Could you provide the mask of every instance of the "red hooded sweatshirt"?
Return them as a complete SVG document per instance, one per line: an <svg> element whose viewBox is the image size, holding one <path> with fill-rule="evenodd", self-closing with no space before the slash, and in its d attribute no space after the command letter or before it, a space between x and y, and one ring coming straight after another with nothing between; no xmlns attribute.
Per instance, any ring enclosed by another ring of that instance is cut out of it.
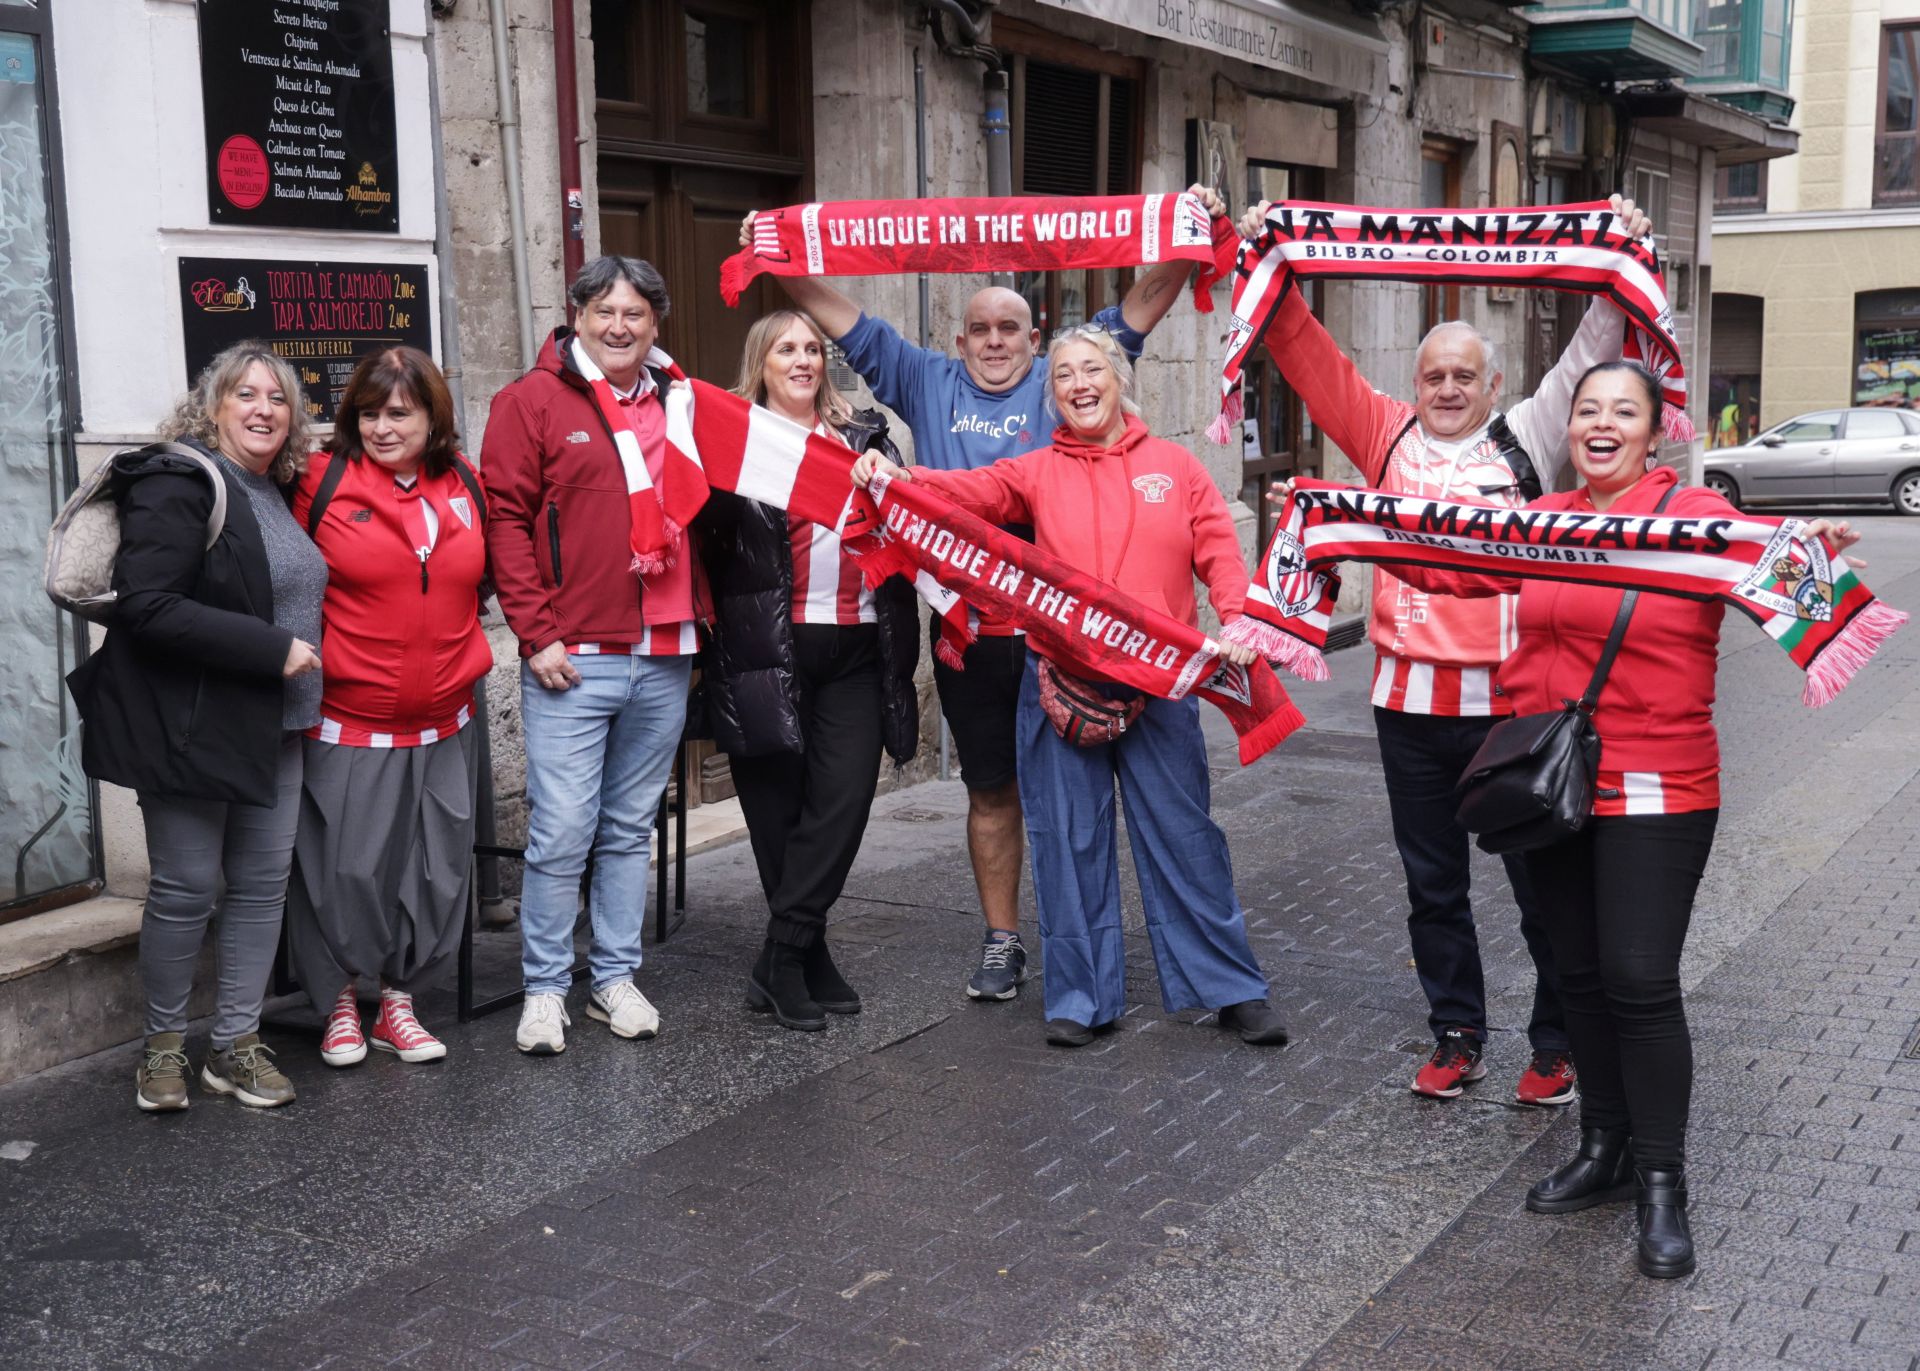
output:
<svg viewBox="0 0 1920 1371"><path fill-rule="evenodd" d="M913 478L991 523L1032 523L1036 545L1142 602L1188 624L1197 625L1195 574L1208 584L1210 602L1223 621L1240 616L1250 577L1225 501L1204 466L1184 447L1152 436L1139 418L1127 415L1125 433L1112 448L1085 442L1063 425L1054 432L1052 445L969 472L915 468Z"/></svg>

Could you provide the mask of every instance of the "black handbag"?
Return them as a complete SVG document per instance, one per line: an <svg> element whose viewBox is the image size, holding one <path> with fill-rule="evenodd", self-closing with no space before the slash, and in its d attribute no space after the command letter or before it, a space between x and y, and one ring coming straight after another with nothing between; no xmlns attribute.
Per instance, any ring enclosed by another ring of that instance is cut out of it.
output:
<svg viewBox="0 0 1920 1371"><path fill-rule="evenodd" d="M1474 835L1481 850L1495 854L1525 851L1553 844L1581 832L1592 812L1601 743L1591 717L1634 610L1639 591L1625 591L1611 629L1585 693L1556 710L1504 719L1490 730L1456 786L1458 823ZM1656 506L1655 514L1665 507L1671 488Z"/></svg>

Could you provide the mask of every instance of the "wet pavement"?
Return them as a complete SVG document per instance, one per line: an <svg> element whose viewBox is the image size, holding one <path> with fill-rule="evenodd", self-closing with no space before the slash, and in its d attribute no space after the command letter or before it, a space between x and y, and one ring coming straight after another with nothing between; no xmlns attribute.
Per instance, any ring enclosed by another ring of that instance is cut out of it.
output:
<svg viewBox="0 0 1920 1371"><path fill-rule="evenodd" d="M1690 1155L1700 1272L1684 1282L1650 1283L1633 1273L1627 1209L1545 1219L1522 1210L1524 1188L1571 1149L1572 1118L1514 1104L1531 976L1497 864L1475 870L1493 1023L1489 1075L1455 1103L1416 1099L1405 1086L1428 1047L1365 697L1367 653L1337 654L1333 684L1295 689L1311 727L1245 772L1215 733L1215 812L1229 835L1253 941L1296 1038L1285 1050L1247 1048L1202 1015L1163 1016L1136 904L1130 908L1130 1010L1117 1031L1071 1054L1043 1045L1038 982L1011 1005L974 1005L961 992L979 938L957 783L929 783L884 796L830 936L868 1008L818 1034L787 1033L743 1009L740 990L764 917L744 844L692 859L688 925L649 956L639 981L665 1017L659 1040L622 1043L579 1012L564 1057L532 1060L512 1050L513 1011L458 1027L448 994L423 1000L423 1016L451 1048L444 1063L325 1069L311 1037L268 1033L302 1096L293 1108L258 1113L198 1092L184 1116L137 1115L130 1045L0 1088L0 1367L323 1367L1084 1368L1881 1367L1920 1370L1920 634L1910 629L1829 709L1799 707L1799 674L1755 627L1729 618L1720 683L1727 803L1686 961L1698 1068ZM1920 608L1920 519L1868 521L1871 585L1893 604ZM480 960L489 983L511 984L511 935L487 935Z"/></svg>

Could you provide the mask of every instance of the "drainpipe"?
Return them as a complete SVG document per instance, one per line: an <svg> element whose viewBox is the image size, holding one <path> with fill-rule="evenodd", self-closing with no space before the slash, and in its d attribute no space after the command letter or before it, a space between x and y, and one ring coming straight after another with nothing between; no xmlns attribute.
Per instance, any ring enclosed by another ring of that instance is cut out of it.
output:
<svg viewBox="0 0 1920 1371"><path fill-rule="evenodd" d="M434 191L435 234L442 368L451 396L457 426L464 427L466 418L459 318L459 300L441 124L441 106L432 0L424 0L427 66ZM477 730L475 843L484 847L494 846L497 836L486 679L483 675L475 685L475 726ZM502 905L498 858L484 857L478 861L479 897L483 916Z"/></svg>
<svg viewBox="0 0 1920 1371"><path fill-rule="evenodd" d="M983 113L981 122L987 163L988 195L998 197L1011 196L1011 132L1008 111L1009 76L999 50L984 42L976 19L958 0L918 0L926 8L928 25L940 50L947 55L983 63L982 85ZM951 43L947 38L941 16L952 19L960 40ZM1012 287L1012 273L992 273L992 284Z"/></svg>
<svg viewBox="0 0 1920 1371"><path fill-rule="evenodd" d="M566 281L571 284L584 264L584 209L580 149L576 33L573 0L552 0L551 9L554 38L555 81L559 167L563 191L563 249Z"/></svg>
<svg viewBox="0 0 1920 1371"><path fill-rule="evenodd" d="M509 231L515 303L520 335L521 369L530 371L538 359L529 274L520 151L520 132L509 42L506 8L508 0L489 0L504 175L508 202Z"/></svg>

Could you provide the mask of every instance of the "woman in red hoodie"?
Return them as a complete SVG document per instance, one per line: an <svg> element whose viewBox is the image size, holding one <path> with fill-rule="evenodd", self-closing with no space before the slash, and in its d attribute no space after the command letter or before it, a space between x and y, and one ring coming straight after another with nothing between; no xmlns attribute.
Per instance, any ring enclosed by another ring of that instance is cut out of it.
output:
<svg viewBox="0 0 1920 1371"><path fill-rule="evenodd" d="M1720 800L1718 742L1712 715L1723 604L1660 594L1640 595L1592 717L1602 745L1593 818L1577 836L1524 854L1561 972L1569 1033L1581 1083L1581 1140L1576 1157L1528 1190L1528 1209L1555 1215L1631 1198L1637 1203L1639 1270L1654 1278L1682 1277L1695 1269L1684 1172L1684 1140L1692 1081L1692 1049L1681 996L1680 960L1696 891L1712 847ZM1740 513L1713 491L1680 485L1673 469L1654 465L1662 407L1659 381L1637 362L1608 362L1587 370L1575 389L1569 432L1570 457L1583 485L1531 503L1537 509L1738 518ZM1622 602L1619 589L1565 582L1395 567L1396 574L1429 591L1472 597L1518 593L1518 645L1500 668L1495 692L1509 697L1516 715L1550 711L1585 692ZM1843 549L1858 539L1849 526L1811 525Z"/></svg>
<svg viewBox="0 0 1920 1371"><path fill-rule="evenodd" d="M1250 1043L1279 1044L1287 1039L1248 941L1223 833L1209 815L1209 777L1196 700L1148 699L1115 741L1084 747L1059 736L1042 703L1041 663L1030 654L1020 697L1018 782L1030 840L1044 957L1047 1041L1063 1046L1081 1046L1125 1012L1124 949L1116 844L1115 778L1119 783L1165 1010L1209 1009ZM1249 578L1226 503L1203 465L1188 450L1150 435L1131 397L1131 369L1117 343L1102 329L1073 327L1056 336L1044 362L1059 423L1050 446L973 471L898 470L992 523L1032 523L1038 546L1166 615L1197 625L1194 578L1205 580L1213 607L1224 621L1240 615ZM884 458L871 453L854 465L854 483L863 487ZM1079 683L1129 701L1138 694L1107 683ZM1252 652L1229 644L1222 655L1243 665Z"/></svg>
<svg viewBox="0 0 1920 1371"><path fill-rule="evenodd" d="M294 974L327 1019L321 1051L329 1066L353 1066L368 1053L356 996L357 977L378 979L381 1005L370 1034L373 1045L410 1063L438 1059L447 1051L415 1018L411 991L443 968L457 949L465 908L474 823L475 734L469 730L475 681L492 667L492 653L478 618L478 589L486 569L485 512L478 479L458 451L451 397L438 367L420 350L396 346L364 360L351 376L338 408L333 449L314 456L297 490L293 512L325 557L330 575L323 610L321 722L306 734L304 787L288 901L288 943Z"/></svg>

